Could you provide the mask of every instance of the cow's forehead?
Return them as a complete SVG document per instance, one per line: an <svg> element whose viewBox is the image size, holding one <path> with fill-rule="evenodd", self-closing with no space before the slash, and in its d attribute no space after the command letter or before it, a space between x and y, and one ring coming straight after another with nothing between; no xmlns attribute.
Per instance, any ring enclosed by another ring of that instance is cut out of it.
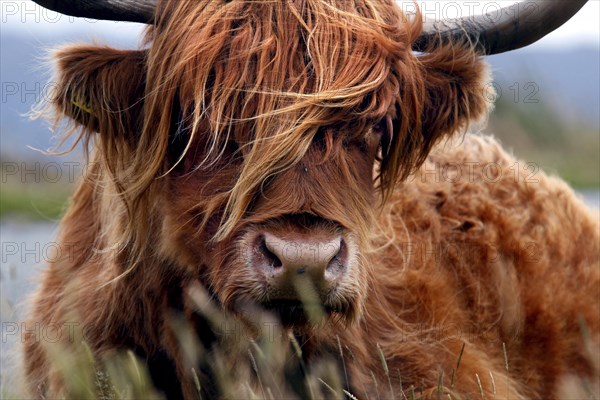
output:
<svg viewBox="0 0 600 400"><path fill-rule="evenodd" d="M264 2L260 1L231 4L211 11L200 3L184 2L171 11L174 19L187 17L186 24L167 23L154 29L152 50L162 70L153 75L159 81L150 83L161 88L176 87L187 125L211 132L217 137L232 137L241 142L260 138L285 136L299 129L313 136L319 129L340 135L363 134L370 124L395 111L395 103L400 92L401 75L395 66L411 53L407 44L410 26L401 22L401 11L389 4L371 8L368 1L341 2L334 7L326 2L297 1L293 2ZM191 22L190 15L197 16ZM213 22L207 26L206 19Z"/></svg>

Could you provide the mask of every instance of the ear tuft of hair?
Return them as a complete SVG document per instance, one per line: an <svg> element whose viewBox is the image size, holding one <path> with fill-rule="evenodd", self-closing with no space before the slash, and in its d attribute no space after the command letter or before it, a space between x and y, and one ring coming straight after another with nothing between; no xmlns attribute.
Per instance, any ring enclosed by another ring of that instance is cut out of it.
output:
<svg viewBox="0 0 600 400"><path fill-rule="evenodd" d="M421 130L427 153L440 137L456 133L464 133L471 123L476 123L486 118L493 105L493 88L487 63L469 45L459 44L448 44L423 54L419 58L423 67L423 77L427 93L424 100L424 111L422 115L422 126Z"/></svg>
<svg viewBox="0 0 600 400"><path fill-rule="evenodd" d="M485 120L492 106L493 88L489 83L491 79L485 62L468 43L452 43L432 48L427 53L415 54L398 60L396 67L397 80L400 88L396 102L396 114L393 119L393 138L388 154L382 161L380 179L380 186L384 192L383 200L389 197L398 180L404 179L424 162L432 147L441 140L450 136L467 132L470 124Z"/></svg>
<svg viewBox="0 0 600 400"><path fill-rule="evenodd" d="M130 145L134 145L136 137L141 129L143 120L143 101L145 86L145 68L146 50L118 50L103 46L81 45L71 45L56 50L53 55L56 67L55 85L51 103L47 104L52 108L51 118L56 122L67 117L76 124L69 132L76 131L80 132L80 139L87 141L97 132L100 136L100 142L124 141Z"/></svg>

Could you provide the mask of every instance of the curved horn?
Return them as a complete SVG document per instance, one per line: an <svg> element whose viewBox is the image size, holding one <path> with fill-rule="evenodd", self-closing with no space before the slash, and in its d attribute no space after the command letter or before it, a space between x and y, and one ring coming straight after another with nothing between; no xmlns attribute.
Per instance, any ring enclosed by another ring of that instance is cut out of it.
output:
<svg viewBox="0 0 600 400"><path fill-rule="evenodd" d="M475 44L475 48L487 55L497 54L526 46L535 42L561 26L583 7L587 0L526 0L482 15L472 16L455 19L424 23L423 31L413 46L414 51L424 51L441 42L450 41L462 41L466 39Z"/></svg>
<svg viewBox="0 0 600 400"><path fill-rule="evenodd" d="M128 0L32 0L41 6L59 13L77 17L81 17L93 19L147 23L153 23L157 0L146 0L142 1Z"/></svg>

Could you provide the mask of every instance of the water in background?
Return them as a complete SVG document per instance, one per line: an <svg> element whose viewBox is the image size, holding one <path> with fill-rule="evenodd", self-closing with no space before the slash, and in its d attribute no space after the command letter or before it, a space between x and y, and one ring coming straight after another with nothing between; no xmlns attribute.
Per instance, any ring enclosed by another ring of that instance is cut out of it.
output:
<svg viewBox="0 0 600 400"><path fill-rule="evenodd" d="M18 363L17 358L23 331L21 321L24 315L27 297L33 292L37 285L40 272L43 268L46 260L51 260L54 255L56 245L54 241L57 223L45 222L25 223L21 221L11 221L1 220L0 225L1 258L0 269L0 316L2 340L0 342L0 396L10 393L14 393L15 388L10 379L14 379Z"/></svg>
<svg viewBox="0 0 600 400"><path fill-rule="evenodd" d="M598 190L582 190L584 191L580 191L586 204L592 208L599 209L600 209L600 191Z"/></svg>

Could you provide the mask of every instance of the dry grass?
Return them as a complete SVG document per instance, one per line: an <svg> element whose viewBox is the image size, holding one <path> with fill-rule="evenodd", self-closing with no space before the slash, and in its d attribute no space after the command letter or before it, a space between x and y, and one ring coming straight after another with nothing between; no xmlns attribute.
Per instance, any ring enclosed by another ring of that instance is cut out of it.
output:
<svg viewBox="0 0 600 400"><path fill-rule="evenodd" d="M189 375L198 399L218 398L229 399L334 399L371 400L466 399L455 386L461 373L461 362L465 347L464 343L449 377L440 369L437 388L425 391L421 388L403 385L400 371L391 371L381 346L377 344L378 355L387 380L385 388L372 370L375 393L357 393L349 387L347 360L353 356L343 349L338 337L337 354L324 355L312 360L309 365L305 362L302 345L292 333L281 329L271 315L257 311L255 324L268 322L273 329L268 331L255 330L255 326L240 324L234 315L225 312L214 303L200 285L191 288L189 295L197 312L206 318L217 336L221 338L220 344L209 349L202 345L192 328L182 316L173 315L171 322L187 363ZM76 337L68 348L57 344L48 344L47 349L65 384L66 398L89 399L160 399L165 397L153 386L146 364L131 351L107 353L100 358L92 356L92 351L81 338ZM313 311L309 315L315 325L323 322L323 311L317 309L310 289L301 291L305 308ZM586 398L593 398L591 383L572 380L565 383L570 393L580 393ZM1 399L23 399L23 395L12 386L2 388ZM509 356L503 342L504 368L509 376ZM481 400L486 399L480 377L476 374ZM495 400L496 382L490 370L489 376ZM583 333L588 332L585 323L581 321ZM213 377L212 381L206 382L207 374ZM228 327L236 326L234 334Z"/></svg>

